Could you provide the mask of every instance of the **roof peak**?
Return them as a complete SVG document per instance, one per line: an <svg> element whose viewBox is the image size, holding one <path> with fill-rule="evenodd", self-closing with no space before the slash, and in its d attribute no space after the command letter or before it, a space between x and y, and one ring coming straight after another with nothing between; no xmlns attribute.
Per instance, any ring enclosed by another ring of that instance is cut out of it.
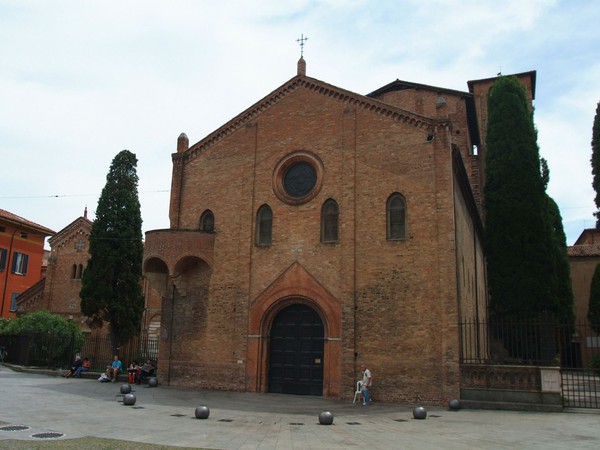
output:
<svg viewBox="0 0 600 450"><path fill-rule="evenodd" d="M306 62L302 56L301 56L297 64L297 75L306 76Z"/></svg>

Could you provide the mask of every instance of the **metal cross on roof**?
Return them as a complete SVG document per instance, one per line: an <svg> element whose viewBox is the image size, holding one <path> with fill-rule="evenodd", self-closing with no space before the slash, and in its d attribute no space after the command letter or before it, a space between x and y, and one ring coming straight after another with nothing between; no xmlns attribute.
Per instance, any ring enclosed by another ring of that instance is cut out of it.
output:
<svg viewBox="0 0 600 450"><path fill-rule="evenodd" d="M301 57L303 57L303 48L305 44L305 40L306 42L308 39L308 37L304 37L302 33L301 38L297 39L297 43L298 41L301 48Z"/></svg>

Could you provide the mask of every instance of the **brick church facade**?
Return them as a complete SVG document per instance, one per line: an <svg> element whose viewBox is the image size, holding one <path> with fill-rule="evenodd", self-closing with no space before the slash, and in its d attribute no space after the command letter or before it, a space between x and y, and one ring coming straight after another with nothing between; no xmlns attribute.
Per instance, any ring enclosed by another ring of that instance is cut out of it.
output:
<svg viewBox="0 0 600 450"><path fill-rule="evenodd" d="M343 399L352 398L361 363L367 363L374 375L373 395L376 401L444 404L451 398L460 398L460 320L484 320L487 316L487 293L480 213L481 163L485 151L486 95L494 79L470 81L468 93L397 80L365 96L307 77L305 61L301 57L296 76L192 146L184 133L179 136L173 163L169 229L148 231L145 240L144 269L147 295L162 299L159 369L170 385L239 391L318 395ZM535 71L517 75L533 100ZM478 352L487 352L484 338Z"/></svg>

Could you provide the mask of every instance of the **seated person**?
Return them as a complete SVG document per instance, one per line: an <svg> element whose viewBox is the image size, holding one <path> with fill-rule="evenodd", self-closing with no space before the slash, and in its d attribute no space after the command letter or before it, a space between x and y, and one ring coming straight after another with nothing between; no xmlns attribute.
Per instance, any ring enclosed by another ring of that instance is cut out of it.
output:
<svg viewBox="0 0 600 450"><path fill-rule="evenodd" d="M82 365L81 356L77 355L73 364L69 370L62 375L63 377L67 378L74 375L75 373Z"/></svg>
<svg viewBox="0 0 600 450"><path fill-rule="evenodd" d="M91 367L91 361L86 357L85 357L81 366L82 367L77 368L74 373L74 377L81 378L81 373L89 371Z"/></svg>
<svg viewBox="0 0 600 450"><path fill-rule="evenodd" d="M140 368L137 362L138 361L132 361L128 368L129 383L134 383L138 380Z"/></svg>
<svg viewBox="0 0 600 450"><path fill-rule="evenodd" d="M107 366L106 375L110 378L112 382L116 382L119 374L122 373L123 369L121 361L119 359L118 355L115 355L112 364L109 366Z"/></svg>
<svg viewBox="0 0 600 450"><path fill-rule="evenodd" d="M155 369L153 365L151 360L148 359L146 363L140 368L139 375L137 382L137 384L141 384L144 378L154 376L155 374Z"/></svg>

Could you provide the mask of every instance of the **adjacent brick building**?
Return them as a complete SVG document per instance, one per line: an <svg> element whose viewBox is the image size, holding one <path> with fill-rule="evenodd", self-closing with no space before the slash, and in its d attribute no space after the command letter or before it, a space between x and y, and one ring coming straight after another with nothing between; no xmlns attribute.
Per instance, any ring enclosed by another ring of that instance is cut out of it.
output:
<svg viewBox="0 0 600 450"><path fill-rule="evenodd" d="M82 315L80 293L82 276L90 258L89 251L89 240L93 222L87 217L87 207L83 215L73 221L48 240L51 249L46 271L46 276L37 283L17 297L17 308L20 315L42 309L76 322L84 332L93 332L97 334L108 334L108 325L94 331L89 328L86 315ZM142 320L142 332L148 333L151 339L158 339L158 333L160 326L160 306L161 298L156 296L150 288L145 294L145 308Z"/></svg>
<svg viewBox="0 0 600 450"><path fill-rule="evenodd" d="M44 309L61 316L68 320L75 320L84 331L89 331L85 318L81 312L79 293L81 289L81 278L89 258L89 237L92 225L92 221L87 218L87 207L83 216L79 217L58 232L48 241L51 249L46 276L35 289L31 289L21 295L18 300L19 310L24 313Z"/></svg>
<svg viewBox="0 0 600 450"><path fill-rule="evenodd" d="M574 308L575 320L580 328L584 328L586 332L575 333L572 340L572 352L576 354L576 361L582 363L587 363L591 355L599 353L600 339L591 327L587 319L592 280L596 267L600 262L600 231L593 228L584 230L574 244L567 248L570 265L571 281L574 298Z"/></svg>
<svg viewBox="0 0 600 450"><path fill-rule="evenodd" d="M17 299L19 295L42 280L44 273L44 259L45 255L44 246L45 238L54 235L54 231L10 212L0 209L0 291L2 296L0 310L0 317L14 317L17 312Z"/></svg>
<svg viewBox="0 0 600 450"><path fill-rule="evenodd" d="M480 177L485 110L479 110L494 79L469 81L469 93L397 80L367 95L360 95L307 76L304 59L299 60L297 75L193 146L184 133L179 136L173 162L169 229L147 231L143 267L148 291L162 300L161 344L159 365L164 381L174 385L226 390L321 395L331 398L352 398L361 363L366 362L374 374L373 396L377 401L438 403L460 397L458 320L483 320L487 315L487 293L480 214ZM517 75L533 98L535 71ZM488 351L483 342L479 352Z"/></svg>

